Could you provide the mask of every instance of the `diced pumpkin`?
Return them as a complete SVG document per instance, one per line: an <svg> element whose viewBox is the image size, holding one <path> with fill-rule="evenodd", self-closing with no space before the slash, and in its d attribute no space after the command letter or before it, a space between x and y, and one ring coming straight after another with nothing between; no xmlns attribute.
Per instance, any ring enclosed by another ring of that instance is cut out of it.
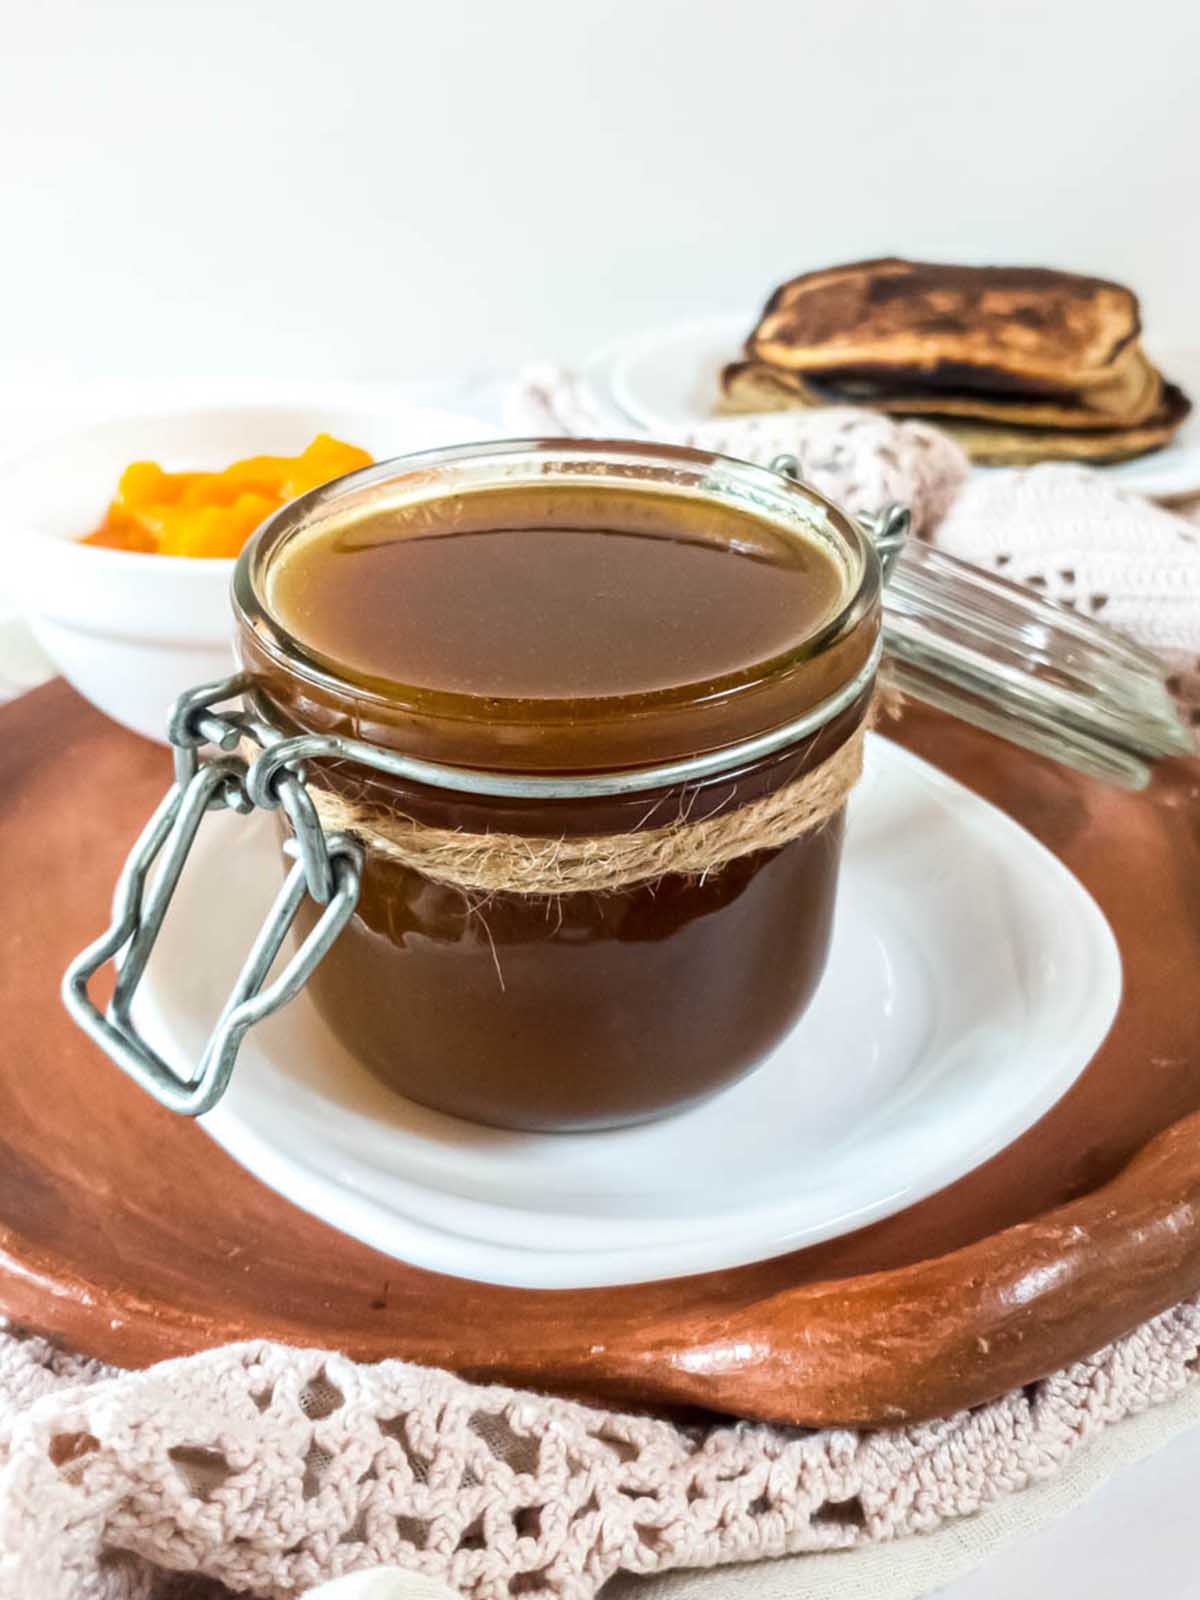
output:
<svg viewBox="0 0 1200 1600"><path fill-rule="evenodd" d="M155 462L134 462L121 474L116 495L99 527L85 537L83 543L143 553L155 553L208 559L237 556L260 523L293 497L373 462L369 453L326 434L319 434L298 457L255 456L235 462L222 471L169 473Z"/></svg>

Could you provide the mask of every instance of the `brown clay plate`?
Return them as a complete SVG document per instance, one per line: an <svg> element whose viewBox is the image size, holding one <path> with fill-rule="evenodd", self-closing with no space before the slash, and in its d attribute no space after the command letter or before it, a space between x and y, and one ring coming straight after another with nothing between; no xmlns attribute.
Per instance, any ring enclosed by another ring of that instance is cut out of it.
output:
<svg viewBox="0 0 1200 1600"><path fill-rule="evenodd" d="M397 1356L485 1378L623 1404L711 1409L807 1424L876 1423L938 1414L983 1401L1092 1351L1200 1286L1200 762L1163 765L1148 793L1130 795L1068 772L941 715L911 706L893 736L1016 817L1074 870L1107 915L1121 948L1127 990L1111 1035L1072 1091L1019 1142L943 1193L873 1227L812 1249L732 1271L612 1290L543 1292L468 1284L400 1265L303 1214L240 1170L196 1126L168 1114L135 1088L68 1022L57 995L63 966L105 924L113 881L129 843L161 794L169 767L164 751L117 729L58 682L0 710L0 880L4 885L0 1002L5 1038L0 1088L0 1312L93 1354L129 1366L253 1336L342 1349L360 1360Z"/></svg>

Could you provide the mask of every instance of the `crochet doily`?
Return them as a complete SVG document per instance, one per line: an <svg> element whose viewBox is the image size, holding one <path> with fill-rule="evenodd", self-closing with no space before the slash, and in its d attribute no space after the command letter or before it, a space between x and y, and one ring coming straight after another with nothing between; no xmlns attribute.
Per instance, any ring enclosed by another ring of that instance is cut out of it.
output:
<svg viewBox="0 0 1200 1600"><path fill-rule="evenodd" d="M37 1339L0 1341L0 1392L20 1406L0 1443L0 1592L9 1600L173 1600L206 1592L163 1582L163 1573L204 1574L238 1593L287 1600L329 1577L391 1563L439 1578L471 1600L588 1600L616 1572L646 1573L863 1545L931 1530L1057 1471L1094 1431L1169 1398L1200 1380L1200 1300L1190 1300L1109 1349L992 1404L932 1424L858 1433L737 1424L694 1428L461 1381L449 1374L393 1362L364 1367L332 1354L261 1344L234 1346L124 1376L63 1358Z"/></svg>

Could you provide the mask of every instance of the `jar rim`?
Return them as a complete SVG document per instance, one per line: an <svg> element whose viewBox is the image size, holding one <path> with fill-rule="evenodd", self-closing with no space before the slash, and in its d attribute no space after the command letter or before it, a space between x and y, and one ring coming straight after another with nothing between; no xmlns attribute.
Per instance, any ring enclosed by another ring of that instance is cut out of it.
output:
<svg viewBox="0 0 1200 1600"><path fill-rule="evenodd" d="M491 440L420 451L373 464L298 497L263 523L238 559L233 582L234 613L257 653L326 703L353 702L355 719L370 725L375 742L392 743L380 730L394 725L407 748L416 723L449 733L450 763L505 769L546 765L536 758L537 730L581 729L596 745L585 765L606 768L636 766L701 753L697 748L723 748L785 725L830 698L840 683L826 674L806 700L804 678L813 676L811 664L844 649L848 639L861 632L862 650L848 652L842 683L857 676L876 641L881 583L880 563L873 542L854 518L810 486L754 463L690 447L641 441L538 438ZM535 483L565 483L710 500L739 510L779 532L818 542L836 558L846 584L838 610L797 642L732 671L694 683L573 699L486 696L390 682L378 686L351 677L284 624L270 603L269 582L273 564L294 538L347 520L350 513ZM696 712L711 724L733 723L714 743L707 733L670 726ZM618 728L638 727L646 745L645 760L629 760L629 739L614 737ZM485 741L466 735L485 722L490 734Z"/></svg>

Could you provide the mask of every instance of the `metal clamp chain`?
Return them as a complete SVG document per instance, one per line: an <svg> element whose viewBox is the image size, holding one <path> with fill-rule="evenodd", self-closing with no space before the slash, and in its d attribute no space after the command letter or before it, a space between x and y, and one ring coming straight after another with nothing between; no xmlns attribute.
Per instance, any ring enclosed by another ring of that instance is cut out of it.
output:
<svg viewBox="0 0 1200 1600"><path fill-rule="evenodd" d="M353 913L361 885L362 849L345 834L324 835L301 770L276 767L268 785L249 785L252 767L237 750L247 739L265 752L281 736L244 707L222 712L215 709L242 696L250 685L244 673L188 692L173 707L168 730L175 757L175 781L134 846L116 885L110 927L72 962L63 979L63 997L70 1015L121 1068L170 1110L194 1116L209 1111L225 1091L247 1029L284 1005L297 994ZM228 809L243 813L282 805L292 827L295 842L286 848L297 857L258 934L190 1079L178 1076L142 1035L132 1015L135 996L202 821L210 811ZM266 981L307 895L325 908L273 981ZM89 995L89 981L110 961L117 973L113 996L103 1012ZM222 754L203 757L205 746L215 746Z"/></svg>

